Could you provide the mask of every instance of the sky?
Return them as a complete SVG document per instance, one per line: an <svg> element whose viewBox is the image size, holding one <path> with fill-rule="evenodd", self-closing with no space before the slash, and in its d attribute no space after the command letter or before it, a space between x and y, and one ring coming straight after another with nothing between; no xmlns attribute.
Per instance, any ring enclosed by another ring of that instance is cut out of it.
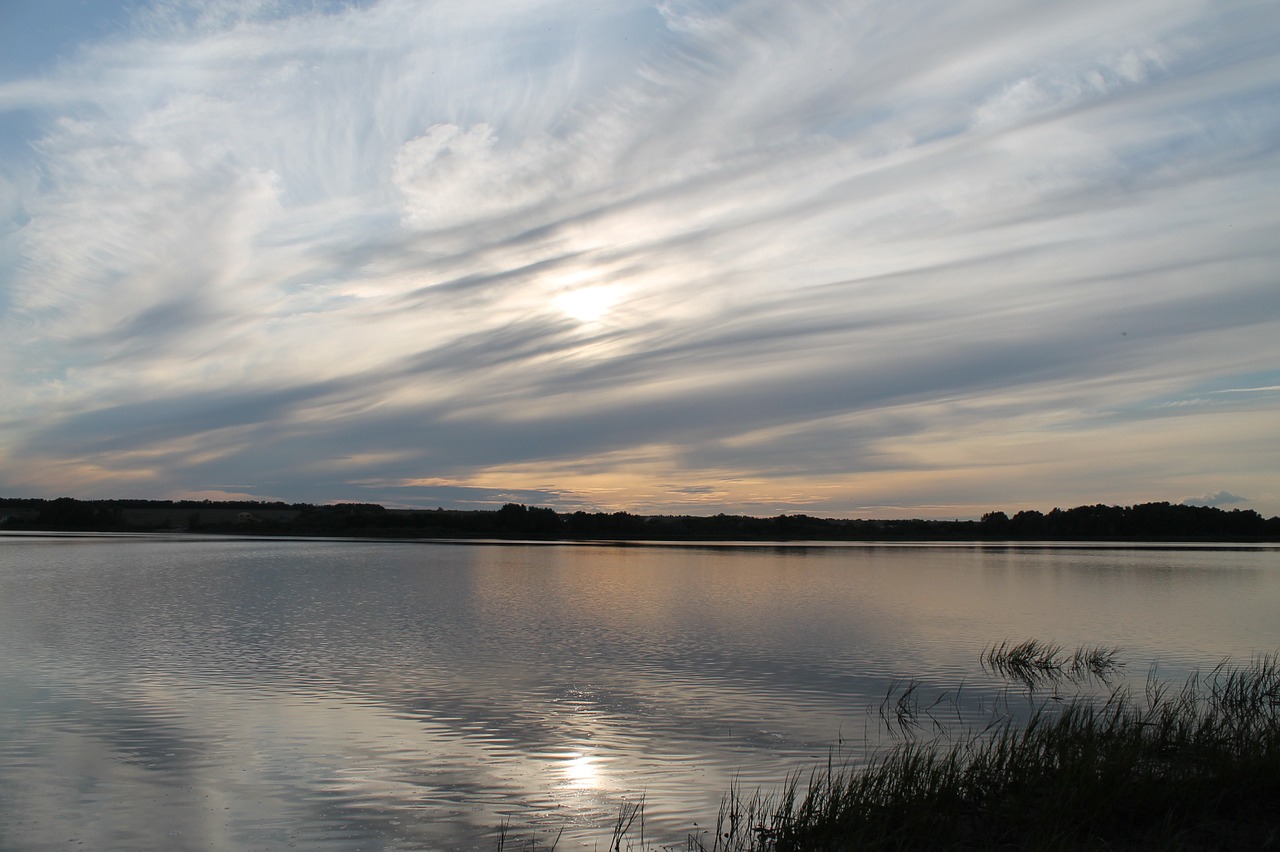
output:
<svg viewBox="0 0 1280 852"><path fill-rule="evenodd" d="M919 0L610 0L0 0L0 496L375 502L398 507L496 507L512 501L564 511L963 518L991 511L1184 500L1280 515L1280 9L1274 2Z"/></svg>

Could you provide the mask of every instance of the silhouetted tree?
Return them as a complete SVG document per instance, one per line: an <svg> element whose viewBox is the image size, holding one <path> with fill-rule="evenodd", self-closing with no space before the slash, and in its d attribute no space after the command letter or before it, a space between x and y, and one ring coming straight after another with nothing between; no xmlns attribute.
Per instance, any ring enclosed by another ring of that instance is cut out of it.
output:
<svg viewBox="0 0 1280 852"><path fill-rule="evenodd" d="M985 514L981 517L980 526L983 534L998 536L1003 536L1008 534L1010 529L1010 520L1006 513L1002 511L993 511Z"/></svg>
<svg viewBox="0 0 1280 852"><path fill-rule="evenodd" d="M40 525L48 528L69 530L93 528L95 511L92 506L69 497L61 497L49 502L42 507L38 521Z"/></svg>
<svg viewBox="0 0 1280 852"><path fill-rule="evenodd" d="M1040 512L1035 510L1024 510L1017 512L1009 521L1009 531L1015 538L1039 538L1045 535L1044 515Z"/></svg>

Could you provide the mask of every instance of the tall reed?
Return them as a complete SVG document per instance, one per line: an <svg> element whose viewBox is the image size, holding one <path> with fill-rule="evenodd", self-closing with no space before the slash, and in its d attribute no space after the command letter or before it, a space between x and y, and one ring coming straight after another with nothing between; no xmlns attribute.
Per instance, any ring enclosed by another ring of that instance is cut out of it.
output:
<svg viewBox="0 0 1280 852"><path fill-rule="evenodd" d="M1021 681L1031 688L1044 682L1055 682L1065 679L1080 681L1091 677L1104 682L1119 668L1123 666L1119 659L1120 649L1106 646L1080 646L1068 655L1061 646L1033 638L1014 645L1006 640L987 649L980 659L984 668L991 672Z"/></svg>
<svg viewBox="0 0 1280 852"><path fill-rule="evenodd" d="M1262 656L1243 666L1220 665L1205 676L1195 675L1174 689L1151 679L1139 698L1119 689L1102 699L1075 698L1060 705L1045 705L1024 722L1004 721L960 742L903 742L859 769L829 764L805 778L793 777L777 797L729 795L712 845L690 838L690 849L740 852L801 850L1152 849L1259 849L1280 847L1280 666L1276 656Z"/></svg>

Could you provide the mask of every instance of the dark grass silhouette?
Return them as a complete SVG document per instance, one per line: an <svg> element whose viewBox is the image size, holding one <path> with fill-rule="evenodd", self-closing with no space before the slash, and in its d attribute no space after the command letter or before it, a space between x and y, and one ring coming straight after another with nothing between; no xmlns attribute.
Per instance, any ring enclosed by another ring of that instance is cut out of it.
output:
<svg viewBox="0 0 1280 852"><path fill-rule="evenodd" d="M1110 850L1183 849L1187 850L1280 848L1280 666L1273 654L1236 667L1225 663L1173 690L1150 678L1141 697L1116 690L1103 699L1080 698L1040 707L1026 722L1003 721L962 742L903 742L859 768L840 768L831 763L803 779L793 777L778 796L744 796L733 790L725 801L716 838L708 843L691 839L690 848L702 850L976 850L981 849Z"/></svg>
<svg viewBox="0 0 1280 852"><path fill-rule="evenodd" d="M1120 649L1106 646L1081 646L1067 654L1061 646L1035 639L1030 639L1014 645L1007 640L989 647L981 657L982 666L987 671L1022 683L1030 689L1045 683L1053 684L1065 680L1081 682L1091 678L1106 684L1110 676L1124 665L1119 659Z"/></svg>

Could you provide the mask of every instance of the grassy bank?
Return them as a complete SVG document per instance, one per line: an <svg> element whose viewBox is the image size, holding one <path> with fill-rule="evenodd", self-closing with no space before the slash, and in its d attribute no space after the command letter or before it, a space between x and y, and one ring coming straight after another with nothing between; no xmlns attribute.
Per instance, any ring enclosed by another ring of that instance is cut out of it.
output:
<svg viewBox="0 0 1280 852"><path fill-rule="evenodd" d="M1240 666L1224 665L1171 689L1151 679L1141 696L1117 690L1105 699L1080 698L1044 707L1022 723L1004 722L962 741L903 742L857 770L826 766L804 779L795 779L776 797L729 795L714 840L689 839L690 849L742 852L749 850L931 850L1042 849L1046 850L1251 849L1280 848L1280 667L1274 655ZM1051 669L1056 652L1040 661Z"/></svg>

